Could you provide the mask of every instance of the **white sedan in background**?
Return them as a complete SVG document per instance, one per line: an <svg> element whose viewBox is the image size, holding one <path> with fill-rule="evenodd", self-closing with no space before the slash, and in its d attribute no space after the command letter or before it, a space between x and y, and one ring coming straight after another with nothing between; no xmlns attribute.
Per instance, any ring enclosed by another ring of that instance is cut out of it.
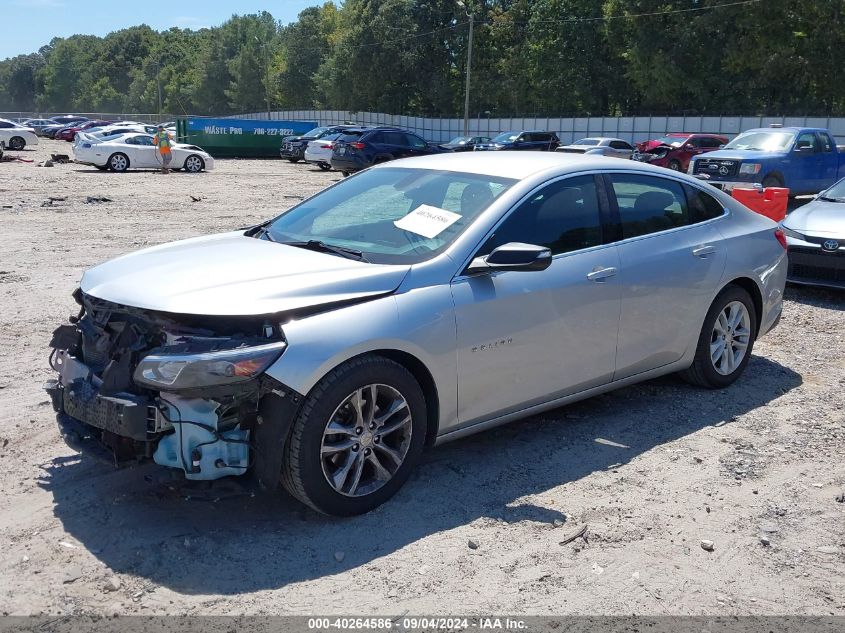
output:
<svg viewBox="0 0 845 633"><path fill-rule="evenodd" d="M570 144L559 146L555 151L563 153L575 153L606 156L625 159L630 159L635 148L628 142L618 138L608 137L588 137L577 140Z"/></svg>
<svg viewBox="0 0 845 633"><path fill-rule="evenodd" d="M110 169L119 173L131 168L145 169L162 167L161 157L155 145L153 136L141 133L128 133L102 137L85 134L78 134L78 142L73 145L74 158L77 163L92 165L102 170ZM214 166L214 159L204 150L197 146L175 143L171 144L172 156L171 169L184 169L189 172L210 171Z"/></svg>
<svg viewBox="0 0 845 633"><path fill-rule="evenodd" d="M307 144L304 154L304 159L306 163L315 165L326 171L331 170L331 159L333 151L334 141L341 136L341 133L336 133L317 140L311 141Z"/></svg>
<svg viewBox="0 0 845 633"><path fill-rule="evenodd" d="M6 119L0 119L0 141L4 142L7 149L16 150L16 151L23 150L26 145L37 145L39 141L34 129Z"/></svg>

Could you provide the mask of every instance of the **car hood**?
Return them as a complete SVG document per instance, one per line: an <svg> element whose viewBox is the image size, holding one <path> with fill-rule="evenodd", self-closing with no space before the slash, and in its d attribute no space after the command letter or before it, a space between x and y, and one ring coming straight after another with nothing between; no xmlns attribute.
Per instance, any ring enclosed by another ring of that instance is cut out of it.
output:
<svg viewBox="0 0 845 633"><path fill-rule="evenodd" d="M717 150L700 155L698 158L702 157L707 159L744 161L757 160L761 160L778 158L781 154L774 152L770 152L755 150Z"/></svg>
<svg viewBox="0 0 845 633"><path fill-rule="evenodd" d="M784 221L784 226L803 234L830 236L840 238L845 238L845 203L830 202L815 200L790 213Z"/></svg>
<svg viewBox="0 0 845 633"><path fill-rule="evenodd" d="M390 293L398 287L409 270L408 266L376 265L248 237L239 231L169 243L128 254L106 262L87 271L82 278L81 288L84 293L118 304L171 313L216 316L240 316L270 314L365 298Z"/></svg>
<svg viewBox="0 0 845 633"><path fill-rule="evenodd" d="M643 142L636 144L637 150L641 152L651 152L655 150L663 150L670 151L678 149L680 145L677 146L664 143L659 141L652 140L650 141Z"/></svg>

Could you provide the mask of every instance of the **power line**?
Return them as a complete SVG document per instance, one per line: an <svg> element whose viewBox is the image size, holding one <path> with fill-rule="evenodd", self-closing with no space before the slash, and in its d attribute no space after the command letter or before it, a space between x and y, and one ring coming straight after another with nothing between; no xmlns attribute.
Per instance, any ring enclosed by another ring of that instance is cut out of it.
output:
<svg viewBox="0 0 845 633"><path fill-rule="evenodd" d="M651 17L693 12L706 11L759 3L763 0L736 0L738 1L714 5L672 10L651 12L636 14L627 14L593 17L535 20L530 24L543 23L573 23L586 22L607 21L621 19L631 19L645 17ZM511 24L529 24L515 22Z"/></svg>

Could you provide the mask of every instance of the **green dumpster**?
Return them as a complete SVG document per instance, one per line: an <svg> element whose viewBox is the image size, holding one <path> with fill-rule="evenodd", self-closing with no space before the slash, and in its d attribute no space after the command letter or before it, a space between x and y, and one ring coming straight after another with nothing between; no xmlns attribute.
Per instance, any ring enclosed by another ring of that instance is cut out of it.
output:
<svg viewBox="0 0 845 633"><path fill-rule="evenodd" d="M241 157L245 158L264 157L279 157L280 146L285 137L303 134L318 126L317 122L311 121L260 120L244 119L192 117L182 117L177 120L177 141L199 146L214 157Z"/></svg>

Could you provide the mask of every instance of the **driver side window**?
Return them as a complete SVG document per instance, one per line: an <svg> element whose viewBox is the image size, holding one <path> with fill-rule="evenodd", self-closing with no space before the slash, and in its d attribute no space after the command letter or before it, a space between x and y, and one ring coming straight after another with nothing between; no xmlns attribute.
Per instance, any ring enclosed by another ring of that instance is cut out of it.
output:
<svg viewBox="0 0 845 633"><path fill-rule="evenodd" d="M811 132L807 132L798 136L796 143L796 149L799 149L808 151L815 148L816 143L815 134Z"/></svg>
<svg viewBox="0 0 845 633"><path fill-rule="evenodd" d="M511 213L482 247L477 256L489 255L495 248L511 242L516 242L544 246L550 249L554 255L597 246L603 242L596 182L593 176L578 176L555 182L534 194Z"/></svg>

